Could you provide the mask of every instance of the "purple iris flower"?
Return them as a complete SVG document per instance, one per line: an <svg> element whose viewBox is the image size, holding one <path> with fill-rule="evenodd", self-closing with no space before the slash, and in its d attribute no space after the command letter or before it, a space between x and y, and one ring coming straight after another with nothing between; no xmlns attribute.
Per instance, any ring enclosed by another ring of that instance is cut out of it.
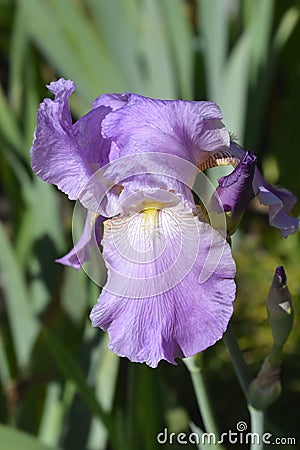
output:
<svg viewBox="0 0 300 450"><path fill-rule="evenodd" d="M275 188L268 183L263 177L256 165L256 156L251 152L245 152L236 142L231 142L229 151L232 157L236 159L235 163L236 167L232 173L218 180L219 184L216 190L219 202L225 211L230 211L237 217L241 216L247 207L251 199L257 196L261 204L269 207L269 219L270 225L280 229L281 235L285 237L296 232L299 227L299 219L288 215L289 214L297 200L286 188Z"/></svg>
<svg viewBox="0 0 300 450"><path fill-rule="evenodd" d="M104 229L102 239L103 255L108 271L108 279L91 314L92 324L108 332L110 339L109 348L119 355L128 357L131 361L144 362L155 368L162 358L176 365L175 358L191 356L212 345L222 337L232 313L235 294L235 264L224 236L209 224L199 220L191 191L197 172L213 166L228 163L236 164L239 158L231 149L229 133L223 125L221 111L214 102L165 101L147 98L136 94L104 95L96 99L91 110L73 124L67 99L76 88L73 82L61 79L47 86L54 95L54 100L46 99L40 104L31 155L33 171L44 180L55 185L73 200L79 200L88 212L83 234L72 251L58 261L77 268L89 258L89 249L100 244L100 226L103 221ZM230 196L240 196L229 188Z"/></svg>

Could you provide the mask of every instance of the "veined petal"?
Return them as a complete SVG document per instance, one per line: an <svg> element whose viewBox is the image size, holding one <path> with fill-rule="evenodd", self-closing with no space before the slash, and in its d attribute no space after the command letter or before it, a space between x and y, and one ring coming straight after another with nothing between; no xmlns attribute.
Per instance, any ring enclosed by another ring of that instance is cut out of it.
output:
<svg viewBox="0 0 300 450"><path fill-rule="evenodd" d="M119 150L119 157L132 154L138 154L146 152L160 152L178 156L197 165L207 158L209 152L214 152L228 147L230 142L229 135L221 121L222 115L218 106L213 102L202 101L198 102L158 100L131 94L125 106L109 114L103 122L102 132L105 137L114 140Z"/></svg>
<svg viewBox="0 0 300 450"><path fill-rule="evenodd" d="M228 211L240 214L244 212L252 198L255 196L252 186L257 157L251 152L245 152L238 165L229 175L223 177L218 180L219 185L216 190L217 198L223 211Z"/></svg>
<svg viewBox="0 0 300 450"><path fill-rule="evenodd" d="M93 103L93 108L98 108L99 106L103 106L110 107L113 111L121 108L126 105L131 94L125 93L123 94L103 94L96 98Z"/></svg>
<svg viewBox="0 0 300 450"><path fill-rule="evenodd" d="M236 142L231 142L230 148L227 152L229 156L228 162L238 166L230 175L219 180L220 186L216 189L224 206L225 211L233 211L232 207L242 210L251 198L252 194L257 195L261 204L269 207L269 221L271 225L279 229L283 237L285 237L296 232L299 228L299 219L289 215L297 199L294 195L284 188L276 188L269 184L264 178L257 167L250 161L254 157L253 153L245 152ZM242 195L241 185L249 184L252 175L252 189L249 185L249 190L244 189L244 195ZM239 180L237 184L230 184L236 176ZM250 159L249 154L253 155ZM227 210L225 205L227 203Z"/></svg>
<svg viewBox="0 0 300 450"><path fill-rule="evenodd" d="M88 211L85 223L83 232L81 236L78 241L70 252L64 256L56 260L56 262L78 269L82 267L83 263L89 260L89 254L90 248L97 247L99 246L102 238L100 226L106 218L96 215L94 212Z"/></svg>
<svg viewBox="0 0 300 450"><path fill-rule="evenodd" d="M82 188L86 183L92 172L87 162L81 153L75 136L72 127L72 120L68 103L68 98L75 89L75 83L68 80L61 79L48 85L49 90L55 94L54 100L46 99L41 103L38 112L37 124L31 149L31 162L32 168L40 178L49 183L57 185L59 189L68 194L70 199L77 199Z"/></svg>
<svg viewBox="0 0 300 450"><path fill-rule="evenodd" d="M258 196L260 203L269 207L269 221L271 225L279 229L283 237L285 237L296 232L299 228L299 219L288 215L296 202L296 197L284 188L275 188L268 183L256 167L253 183L253 187L255 192Z"/></svg>
<svg viewBox="0 0 300 450"><path fill-rule="evenodd" d="M98 170L90 179L82 191L80 197L80 201L86 208L95 212L95 213L109 217L125 212L124 208L128 211L131 207L135 211L144 209L145 207L142 203L147 199L157 201L164 201L162 198L164 192L165 197L173 197L171 202L174 204L174 195L177 195L179 199L185 203L186 207L191 208L195 207L194 201L191 191L198 169L195 165L177 156L167 154L151 152L146 153L130 155L116 159ZM155 192L159 194L159 198L155 198ZM170 206L167 200L166 206ZM139 197L141 201L137 202Z"/></svg>
<svg viewBox="0 0 300 450"><path fill-rule="evenodd" d="M103 254L108 270L108 280L91 314L92 324L108 331L110 338L109 348L120 356L127 356L131 361L145 362L152 367L156 367L159 361L164 359L175 365L175 358L190 356L212 345L222 337L232 313L232 304L235 294L235 266L228 244L221 236L207 224L200 223L190 212L177 207L158 210L151 208L126 218L119 217L106 221L103 242Z"/></svg>
<svg viewBox="0 0 300 450"><path fill-rule="evenodd" d="M108 107L99 107L92 110L75 122L72 130L81 154L83 158L93 170L103 166L109 162L109 154L111 146L111 142L103 138L101 134L101 125L102 121L111 109Z"/></svg>
<svg viewBox="0 0 300 450"><path fill-rule="evenodd" d="M67 98L75 91L75 83L69 80L61 79L48 85L49 90L55 95L54 100L46 99L41 103L38 112L37 125L31 150L32 168L44 181L54 184L72 199L76 199L90 177L97 169L110 162L111 141L104 138L101 133L101 124L107 114L118 107L117 102L124 96L112 95L102 96L102 102L99 98L96 102L93 109L73 124ZM120 100L119 107L125 102Z"/></svg>

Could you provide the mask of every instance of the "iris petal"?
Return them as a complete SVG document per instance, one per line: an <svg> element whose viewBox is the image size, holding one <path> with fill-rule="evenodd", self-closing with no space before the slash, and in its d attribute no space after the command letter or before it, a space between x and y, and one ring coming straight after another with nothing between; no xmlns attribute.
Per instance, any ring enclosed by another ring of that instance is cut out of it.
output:
<svg viewBox="0 0 300 450"><path fill-rule="evenodd" d="M251 152L245 152L238 165L233 172L228 175L223 177L218 180L219 185L216 190L217 197L221 204L223 210L233 212L237 214L240 214L245 211L250 201L255 195L252 186L253 179L256 162L256 156Z"/></svg>
<svg viewBox="0 0 300 450"><path fill-rule="evenodd" d="M271 225L279 229L283 237L285 237L296 232L299 228L299 219L288 215L296 202L296 197L284 188L275 188L268 183L263 177L257 168L254 175L253 186L258 196L260 203L266 206L269 206L269 221Z"/></svg>
<svg viewBox="0 0 300 450"><path fill-rule="evenodd" d="M192 209L195 205L191 191L198 170L195 165L179 157L168 154L164 154L151 152L141 154L133 155L128 155L111 162L107 165L97 171L90 179L82 191L80 197L80 202L88 209L93 211L98 214L110 217L124 212L123 207L126 202L126 209L129 209L129 199L135 200L138 193L145 199L148 193L151 200L154 192L163 191L175 192L187 206Z"/></svg>
<svg viewBox="0 0 300 450"><path fill-rule="evenodd" d="M240 162L239 166L227 177L223 178L217 191L221 193L220 197L224 199L230 207L228 210L233 211L232 206L242 210L246 202L251 198L252 192L257 195L261 204L269 207L269 221L271 225L279 229L283 238L296 232L299 228L299 219L289 215L297 199L291 192L284 188L276 188L269 184L264 178L257 167L255 165L254 172L248 156L250 152L246 152L237 144L232 141L229 151L233 158L237 158ZM226 188L224 182L232 180L232 177L238 175L238 168L243 161L248 161L243 171L243 176L240 181L243 179L249 183L249 178L245 179L244 175L251 175L250 170L253 172L252 183L252 190L249 186L249 192L245 194L244 198L239 195L240 182L236 186L239 188L234 191L232 186Z"/></svg>
<svg viewBox="0 0 300 450"><path fill-rule="evenodd" d="M90 248L99 246L101 239L100 227L101 223L106 219L101 216L97 216L94 212L88 211L85 223L83 232L77 243L75 245L73 249L64 256L56 260L56 262L78 269L82 268L83 263L89 260L89 252Z"/></svg>
<svg viewBox="0 0 300 450"><path fill-rule="evenodd" d="M177 207L161 210L150 209L127 218L116 218L106 221L103 243L103 254L108 270L108 281L91 313L92 324L108 331L110 338L109 348L120 356L127 356L131 361L144 362L154 368L162 358L175 365L175 358L191 356L213 344L222 337L232 313L232 304L235 294L235 265L228 245L221 236L208 225L200 222L188 211L182 210ZM201 274L205 269L210 271L204 282L199 281ZM204 266L206 261L210 261L208 268Z"/></svg>
<svg viewBox="0 0 300 450"><path fill-rule="evenodd" d="M103 106L110 107L113 111L121 108L126 105L131 94L127 94L126 93L122 94L103 94L96 98L93 103L93 108L98 108L99 106Z"/></svg>
<svg viewBox="0 0 300 450"><path fill-rule="evenodd" d="M37 124L33 144L31 148L32 168L44 181L57 185L59 189L68 194L70 199L77 199L82 189L95 170L108 163L110 159L111 141L104 138L101 133L101 123L108 113L124 104L122 95L106 95L97 99L92 110L73 124L67 98L74 92L76 84L69 80L60 79L47 87L55 95L54 100L46 99L41 103L38 112Z"/></svg>
<svg viewBox="0 0 300 450"><path fill-rule="evenodd" d="M113 140L119 149L119 157L131 154L138 154L148 152L158 152L172 154L198 165L202 160L207 158L208 152L217 151L230 146L229 133L221 122L222 116L220 109L214 102L198 102L158 100L131 94L128 98L128 103L124 107L117 110L108 115L103 122L103 136Z"/></svg>
<svg viewBox="0 0 300 450"><path fill-rule="evenodd" d="M31 148L31 164L33 169L40 178L49 183L57 185L59 189L68 194L70 199L76 199L92 173L90 168L81 152L72 128L72 120L68 104L68 98L75 89L75 83L61 79L56 82L49 85L49 89L55 94L54 100L46 99L40 104L33 144Z"/></svg>

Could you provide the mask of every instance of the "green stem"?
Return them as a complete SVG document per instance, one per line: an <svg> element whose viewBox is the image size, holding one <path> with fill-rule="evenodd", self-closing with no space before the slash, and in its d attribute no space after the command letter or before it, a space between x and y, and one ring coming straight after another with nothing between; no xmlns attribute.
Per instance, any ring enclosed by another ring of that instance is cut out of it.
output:
<svg viewBox="0 0 300 450"><path fill-rule="evenodd" d="M251 442L250 450L259 450L263 449L262 437L264 432L264 412L256 409L250 404L249 393L249 386L252 380L252 378L248 367L244 359L243 354L238 344L238 342L231 323L230 323L226 332L223 337L226 346L228 350L241 387L248 403L248 409L250 414L251 424L251 433L257 433L254 436L254 442Z"/></svg>
<svg viewBox="0 0 300 450"><path fill-rule="evenodd" d="M248 391L249 385L252 379L250 372L246 363L242 352L240 348L235 334L231 323L230 323L223 337L224 342L228 350L233 365L241 387L246 398L249 402L249 398Z"/></svg>
<svg viewBox="0 0 300 450"><path fill-rule="evenodd" d="M273 344L271 351L268 357L268 360L271 366L274 367L279 366L281 362L282 345L281 347L280 347L275 344Z"/></svg>
<svg viewBox="0 0 300 450"><path fill-rule="evenodd" d="M197 355L195 357L191 357L183 359L183 361L188 369L190 374L194 389L198 405L206 432L213 433L217 438L219 435L210 400L207 389L205 383L202 368L197 363L195 359ZM220 448L219 446L214 448Z"/></svg>
<svg viewBox="0 0 300 450"><path fill-rule="evenodd" d="M264 412L256 409L250 405L248 405L249 413L250 411L251 425L251 431L253 438L253 442L251 442L250 450L261 450L264 448L264 444L262 440L262 438L264 431Z"/></svg>

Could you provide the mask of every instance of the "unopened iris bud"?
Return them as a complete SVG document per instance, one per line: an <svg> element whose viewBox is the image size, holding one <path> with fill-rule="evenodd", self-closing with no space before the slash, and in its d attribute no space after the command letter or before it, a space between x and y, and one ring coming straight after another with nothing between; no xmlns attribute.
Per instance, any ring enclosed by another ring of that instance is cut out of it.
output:
<svg viewBox="0 0 300 450"><path fill-rule="evenodd" d="M287 340L292 328L294 317L294 312L292 300L287 284L287 278L283 267L279 265L276 270L268 296L267 301L268 318L273 337L274 346L281 348Z"/></svg>
<svg viewBox="0 0 300 450"><path fill-rule="evenodd" d="M283 267L279 265L276 269L267 300L267 309L269 322L273 337L273 346L270 353L264 362L257 376L250 385L249 390L249 399L251 404L257 409L262 410L266 408L278 398L281 392L280 369L281 351L292 329L294 314L293 306L291 296L287 286L287 278Z"/></svg>
<svg viewBox="0 0 300 450"><path fill-rule="evenodd" d="M271 404L280 396L281 392L280 370L280 366L278 365L274 367L269 363L269 358L266 358L257 376L251 383L249 387L249 398L251 405L260 410L264 410Z"/></svg>

